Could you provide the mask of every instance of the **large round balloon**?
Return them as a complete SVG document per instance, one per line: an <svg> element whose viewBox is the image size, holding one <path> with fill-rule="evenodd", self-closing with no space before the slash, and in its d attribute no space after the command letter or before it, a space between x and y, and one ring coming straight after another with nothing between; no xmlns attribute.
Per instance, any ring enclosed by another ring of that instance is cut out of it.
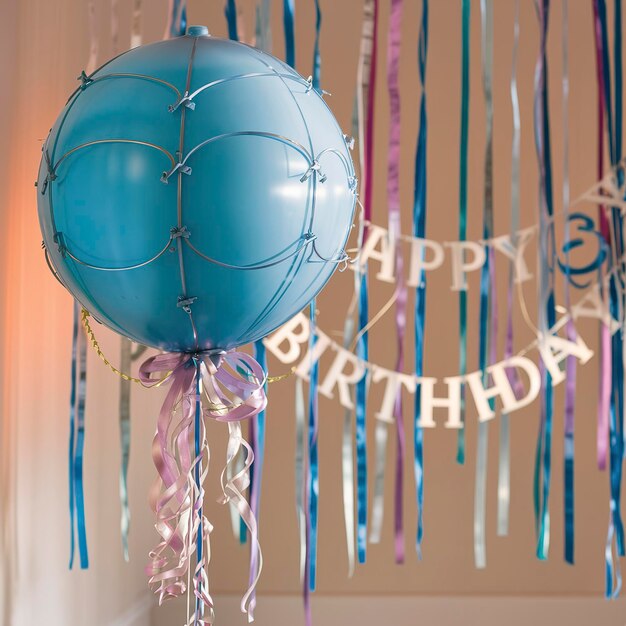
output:
<svg viewBox="0 0 626 626"><path fill-rule="evenodd" d="M246 45L210 37L205 27L191 27L186 36L136 48L111 60L90 76L81 75L81 85L68 101L45 143L38 181L39 216L48 260L62 283L96 319L137 342L171 351L227 350L265 336L299 311L316 295L346 258L344 247L351 227L356 199L356 181L348 143L326 103L310 83L282 61Z"/></svg>

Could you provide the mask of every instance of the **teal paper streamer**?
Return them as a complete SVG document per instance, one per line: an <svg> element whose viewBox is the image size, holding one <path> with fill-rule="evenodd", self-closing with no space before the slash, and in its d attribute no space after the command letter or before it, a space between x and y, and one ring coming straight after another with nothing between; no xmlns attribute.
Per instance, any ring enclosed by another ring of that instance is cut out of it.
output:
<svg viewBox="0 0 626 626"><path fill-rule="evenodd" d="M174 0L172 12L173 13L172 18L170 32L171 37L185 36L187 28L187 4L186 0Z"/></svg>
<svg viewBox="0 0 626 626"><path fill-rule="evenodd" d="M428 49L428 32L429 22L428 18L429 4L428 0L424 0L418 44L418 58L419 74L422 92L420 104L420 119L415 164L414 208L413 213L413 233L415 237L425 238L426 224L427 179L427 120L426 97L426 73ZM414 411L415 415L414 426L414 468L418 514L416 538L416 552L421 559L421 547L423 536L424 474L424 459L423 455L424 439L423 429L420 425L421 411L421 386L416 387ZM418 377L423 376L424 338L426 294L426 275L422 269L416 290L414 325L415 329L415 372Z"/></svg>
<svg viewBox="0 0 626 626"><path fill-rule="evenodd" d="M540 0L538 4L538 15L540 27L540 48L535 77L535 140L540 172L540 193L539 248L540 259L539 330L544 335L554 326L556 319L554 296L554 231L552 226L553 204L548 91L548 69L546 51L549 19L549 0ZM548 557L550 530L549 501L551 474L551 451L554 404L552 378L541 361L540 368L543 394L542 398L540 426L535 460L534 497L537 534L537 557L543 561Z"/></svg>
<svg viewBox="0 0 626 626"><path fill-rule="evenodd" d="M296 60L295 55L295 33L294 29L295 7L295 0L284 0L283 7L283 19L285 39L285 50L286 62L291 66L295 68L295 64Z"/></svg>
<svg viewBox="0 0 626 626"><path fill-rule="evenodd" d="M486 111L486 134L483 221L483 239L488 240L493 234L493 183L492 170L493 148L492 143L493 121L492 80L493 62L493 0L481 0L482 67L484 92ZM474 554L476 568L486 567L486 542L485 535L486 513L486 491L488 440L488 422L480 422L478 428L477 453L475 480L474 523ZM489 344L490 288L492 265L490 250L486 248L485 262L481 271L480 290L479 355L479 368L483 373L483 384L487 387L488 379L486 371L488 363Z"/></svg>
<svg viewBox="0 0 626 626"><path fill-rule="evenodd" d="M462 63L460 145L459 188L459 241L465 241L467 237L467 197L468 145L469 117L469 102L470 88L469 75L470 53L470 18L471 0L462 0ZM459 293L459 368L460 376L464 376L467 372L467 291L463 288ZM462 425L457 434L457 462L463 465L465 461L465 407L466 389L464 383L461 388L461 417Z"/></svg>
<svg viewBox="0 0 626 626"><path fill-rule="evenodd" d="M575 510L574 497L575 456L574 439L575 411L576 373L576 358L570 355L566 362L566 388L564 426L564 557L567 563L574 564ZM569 170L569 47L568 0L563 0L562 13L562 74L563 122L563 168L562 207L567 224L564 233L564 247L568 248L571 242L569 225L570 215L569 207L570 201ZM569 272L568 270L564 287L566 309L570 310L571 300L570 295ZM577 336L574 323L571 319L566 326L567 339L571 341L576 341ZM566 261L569 271L569 254L566 252Z"/></svg>
<svg viewBox="0 0 626 626"><path fill-rule="evenodd" d="M237 15L236 0L227 0L224 11L227 22L229 40L239 41L237 26Z"/></svg>

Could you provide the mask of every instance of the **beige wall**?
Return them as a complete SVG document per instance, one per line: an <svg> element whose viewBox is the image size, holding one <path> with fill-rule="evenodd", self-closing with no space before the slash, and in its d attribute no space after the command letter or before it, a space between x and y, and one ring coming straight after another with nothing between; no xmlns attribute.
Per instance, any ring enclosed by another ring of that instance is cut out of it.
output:
<svg viewBox="0 0 626 626"><path fill-rule="evenodd" d="M122 563L118 526L117 471L119 459L116 417L118 381L90 354L87 438L87 509L92 568L89 572L66 572L68 545L66 460L71 301L47 272L40 248L33 184L43 139L74 85L88 55L86 3L79 0L2 0L2 43L17 39L0 58L3 115L0 130L3 164L2 224L9 223L12 270L3 280L12 323L5 322L3 338L11 350L11 409L6 417L17 431L17 534L16 625L43 618L52 624L148 624L143 562L155 538L145 497L153 474L149 451L154 421L162 393L135 389L130 493L132 506L131 565ZM495 537L497 421L491 426L488 513L488 568L482 572L473 568L472 539L475 415L469 412L467 466L455 465L455 435L440 428L426 434L426 494L424 560L419 564L412 549L416 517L411 462L406 462L406 565L393 565L391 514L392 475L387 478L387 514L382 545L369 547L368 562L348 581L343 530L340 473L341 408L335 401L320 400L321 501L318 597L356 595L363 600L371 595L600 597L603 589L604 545L608 515L608 477L595 469L596 359L580 370L577 412L576 567L569 567L562 561L562 390L558 391L555 425L551 555L547 564L535 560L531 487L538 414L537 403L513 417L511 530L508 538ZM428 78L429 125L428 236L440 240L457 238L460 13L458 0L432 0ZM265 566L260 588L260 606L268 596L298 594L298 538L293 493L293 382L282 382L271 388L266 467L261 519ZM570 160L573 198L595 182L595 80L590 1L570 0L571 78ZM333 96L328 100L343 128L349 132L360 34L360 1L322 1L322 84ZM495 199L497 232L508 231L511 121L509 90L514 0L497 0L495 11ZM421 2L405 0L401 74L403 139L401 171L403 230L410 232L413 170L419 99L416 51ZM532 85L538 38L533 2L522 1L519 82L522 113L522 225L536 222L537 175L532 132ZM425 368L430 376L457 374L457 303L449 288L449 265L445 265L429 282ZM469 182L469 237L481 237L484 113L480 69L479 2L472 3L471 115ZM212 589L217 597L242 592L247 578L246 551L233 542L227 510L209 503L209 514L214 524ZM384 74L388 2L382 1L376 128L375 222L386 225L385 183L388 104ZM554 2L549 47L557 207L561 176L560 71L560 2ZM320 325L328 334L341 328L353 278L347 273L336 276L320 300ZM306 77L311 72L314 2L297 1L297 66ZM391 368L395 358L392 317L385 318L370 335L373 361ZM190 23L206 23L215 36L225 36L223 2L190 1ZM166 1L144 0L144 39L151 42L162 36ZM223 428L211 427L213 458L208 503L217 495L218 469L225 441ZM560 618L528 616L535 623L583 623L579 604L559 599ZM101 62L110 56L109 2L97 1ZM293 614L274 603L275 613L259 609L259 624L294 624ZM283 56L282 3L273 2L274 53ZM602 624L622 626L619 611L589 599L594 616L606 611ZM371 310L376 311L391 295L391 287L373 282ZM122 44L129 39L130 1L119 0ZM115 360L120 340L102 329L99 333L105 353ZM345 623L340 614L320 600L320 624ZM479 326L475 276L471 284L469 328ZM515 308L517 345L522 348L532 337ZM592 348L596 345L597 326L584 321L579 328ZM461 624L465 609L459 611L424 623ZM239 0L246 16L246 33L253 33L252 0ZM477 363L477 332L470 332L469 363ZM181 616L166 611L155 614L155 623L170 623ZM500 262L498 280L503 299L507 266ZM509 609L521 615L530 604L517 601ZM407 436L411 436L410 402L406 403ZM530 310L535 310L533 288L526 289ZM370 406L377 407L381 393L374 387ZM270 361L271 374L282 373L281 365ZM503 623L502 614L495 612L490 623Z"/></svg>

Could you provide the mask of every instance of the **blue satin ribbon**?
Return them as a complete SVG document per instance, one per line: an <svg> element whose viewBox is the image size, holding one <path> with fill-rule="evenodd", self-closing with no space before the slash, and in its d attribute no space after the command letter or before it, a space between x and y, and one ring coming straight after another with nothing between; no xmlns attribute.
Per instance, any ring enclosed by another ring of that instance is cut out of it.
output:
<svg viewBox="0 0 626 626"><path fill-rule="evenodd" d="M227 22L228 32L228 38L235 41L239 41L237 26L237 15L236 0L227 0L225 6L224 11Z"/></svg>
<svg viewBox="0 0 626 626"><path fill-rule="evenodd" d="M547 78L548 72L546 49L549 20L549 0L541 0L539 14L541 36L540 61L542 71L538 74L535 86L535 138L540 170L540 194L543 206L540 206L540 297L539 324L541 332L546 333L553 327L556 321L554 294L554 232L552 221L554 210L553 204L548 82ZM549 501L551 477L551 451L554 403L554 395L551 375L543 365L541 369L543 391L540 426L535 459L534 493L535 515L537 534L537 557L543 561L548 557L550 530Z"/></svg>
<svg viewBox="0 0 626 626"><path fill-rule="evenodd" d="M425 238L426 224L427 176L427 122L426 99L426 71L428 48L428 15L429 5L428 0L424 0L418 45L418 67L422 92L420 104L420 120L415 163L413 224L414 237ZM419 559L421 556L421 545L423 537L424 468L423 448L424 442L423 430L419 424L421 413L421 386L417 385L414 401L414 468L418 513L416 540L416 548ZM416 290L414 325L415 329L415 372L418 377L423 376L425 314L426 294L426 277L423 269Z"/></svg>
<svg viewBox="0 0 626 626"><path fill-rule="evenodd" d="M173 13L170 34L173 37L182 36L186 34L187 26L187 5L186 0L174 0L173 4L172 13ZM176 19L181 3L184 3L182 9L180 22L176 24Z"/></svg>
<svg viewBox="0 0 626 626"><path fill-rule="evenodd" d="M86 338L80 325L80 305L75 300L74 304L70 404L69 478L69 498L71 529L69 569L73 568L75 552L75 532L77 537L81 569L87 569L89 565L85 515L83 473L84 438L85 434L85 402L86 398L87 350Z"/></svg>
<svg viewBox="0 0 626 626"><path fill-rule="evenodd" d="M366 425L368 376L366 371L363 376L356 384L355 403L356 441L357 471L357 558L359 563L364 563L366 559L367 537L368 500L367 481L367 434ZM358 326L360 335L357 344L357 358L362 361L369 361L369 351L368 332L364 330L368 322L368 296L367 269L366 265L356 277L358 284Z"/></svg>
<svg viewBox="0 0 626 626"><path fill-rule="evenodd" d="M471 0L462 0L462 63L460 147L459 186L459 241L465 241L467 234L467 202L468 142L469 120L469 97L470 89L469 74L470 52L470 16ZM467 291L462 289L459 293L459 368L460 376L464 376L467 372ZM457 462L463 465L465 461L465 403L466 393L465 384L462 384L460 405L462 426L458 431L457 438Z"/></svg>
<svg viewBox="0 0 626 626"><path fill-rule="evenodd" d="M309 574L308 579L310 591L315 591L316 580L317 547L318 525L319 472L318 453L318 433L319 429L318 414L318 390L319 362L316 358L311 366L309 376L309 417L308 440L309 475L308 484L309 496L308 500L310 524L308 530ZM309 346L310 354L313 355L316 342L316 299L310 303L310 333Z"/></svg>
<svg viewBox="0 0 626 626"><path fill-rule="evenodd" d="M295 6L295 0L284 0L283 7L283 19L285 39L285 50L286 62L291 66L295 68L295 33L294 28Z"/></svg>

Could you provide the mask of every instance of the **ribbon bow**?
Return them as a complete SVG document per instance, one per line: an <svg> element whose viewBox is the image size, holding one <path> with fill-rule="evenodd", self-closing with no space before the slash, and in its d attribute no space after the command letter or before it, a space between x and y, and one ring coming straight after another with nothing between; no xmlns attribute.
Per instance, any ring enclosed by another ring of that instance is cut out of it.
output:
<svg viewBox="0 0 626 626"><path fill-rule="evenodd" d="M243 493L249 484L249 471L254 458L251 448L242 436L241 421L252 418L265 408L267 400L264 390L266 375L254 358L243 352L220 352L198 353L165 353L150 357L140 365L139 378L145 387L170 385L159 414L152 452L158 477L151 495L151 504L156 516L155 527L162 539L150 555L150 562L146 569L150 585L159 597L159 603L192 591L188 583L193 552L196 551L196 565L193 575L194 613L187 616L187 624L196 626L213 623L213 603L208 591L207 571L210 555L209 537L212 527L202 512L204 494L203 483L208 470L209 452L204 417L230 424L226 465L228 469L243 447L246 452L244 468L230 479L224 479L226 468L222 473L223 503L233 501L250 532L252 549L258 566L250 577L251 583L241 602L241 609L253 622L254 592L262 566L256 519ZM192 454L192 441L196 443Z"/></svg>

